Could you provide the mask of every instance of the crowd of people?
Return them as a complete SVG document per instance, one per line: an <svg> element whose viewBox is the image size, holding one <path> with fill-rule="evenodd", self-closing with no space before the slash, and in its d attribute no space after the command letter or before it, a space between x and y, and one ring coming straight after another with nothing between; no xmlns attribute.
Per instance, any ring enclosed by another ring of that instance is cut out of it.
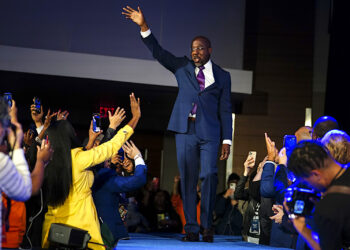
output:
<svg viewBox="0 0 350 250"><path fill-rule="evenodd" d="M1 99L1 166L0 170L2 198L2 247L7 248L48 248L50 243L48 236L52 223L60 223L86 230L91 237L87 247L95 249L115 246L120 239L129 239L129 232L143 232L185 233L186 218L184 212L180 176L175 176L172 192L160 189L159 178L147 178L147 167L140 151L132 141L128 141L141 116L139 100L131 93L130 100L132 118L123 128L116 130L125 118L125 110L118 108L114 114L109 113L109 125L106 131L94 132L91 124L85 143L80 143L72 125L69 121L67 111L52 113L49 109L45 116L43 106L39 113L32 104L30 111L36 130L30 129L23 134L21 125L18 121L16 103L12 99L12 107ZM274 142L265 134L267 153L265 158L257 164L253 155L249 154L243 164L244 170L242 176L232 173L227 180L227 188L216 195L213 212L213 222L211 230L216 234L241 236L244 241L260 244L297 249L340 249L347 244L349 218L346 213L349 201L346 187L349 187L349 171L346 167L350 159L350 138L344 131L338 130L338 122L333 117L321 117L315 122L314 127L301 127L295 133L297 143L293 151L287 155L286 148L277 149ZM305 217L291 213L290 209L285 201L286 189L295 186L311 188L323 194L323 199L317 203L312 213ZM201 226L201 187L198 183L196 195L197 224ZM330 186L341 186L339 190Z"/></svg>

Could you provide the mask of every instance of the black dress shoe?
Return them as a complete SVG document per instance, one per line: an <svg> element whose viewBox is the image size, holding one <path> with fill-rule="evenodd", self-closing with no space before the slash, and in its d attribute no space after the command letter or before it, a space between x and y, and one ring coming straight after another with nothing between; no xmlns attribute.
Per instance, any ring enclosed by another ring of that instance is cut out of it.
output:
<svg viewBox="0 0 350 250"><path fill-rule="evenodd" d="M212 243L213 241L213 237L214 233L212 229L204 229L203 232L202 240L203 242L207 242Z"/></svg>
<svg viewBox="0 0 350 250"><path fill-rule="evenodd" d="M182 239L182 241L187 242L194 242L199 241L199 233L195 233L189 232L190 233L186 233L186 234Z"/></svg>

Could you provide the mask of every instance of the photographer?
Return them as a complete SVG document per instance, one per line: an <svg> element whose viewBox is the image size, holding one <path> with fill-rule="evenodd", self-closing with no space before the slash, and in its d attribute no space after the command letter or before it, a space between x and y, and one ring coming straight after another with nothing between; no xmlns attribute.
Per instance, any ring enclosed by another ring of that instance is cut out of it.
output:
<svg viewBox="0 0 350 250"><path fill-rule="evenodd" d="M345 248L350 246L350 218L349 214L350 208L350 171L346 165L342 165L335 161L330 155L327 149L320 143L316 141L301 141L293 151L288 161L288 167L295 175L299 180L303 180L318 191L324 192L323 197L316 205L314 215L315 228L313 232L305 223L305 217L297 216L293 213L288 217L292 218L293 224L296 229L312 249L338 249ZM284 207L289 211L286 202Z"/></svg>

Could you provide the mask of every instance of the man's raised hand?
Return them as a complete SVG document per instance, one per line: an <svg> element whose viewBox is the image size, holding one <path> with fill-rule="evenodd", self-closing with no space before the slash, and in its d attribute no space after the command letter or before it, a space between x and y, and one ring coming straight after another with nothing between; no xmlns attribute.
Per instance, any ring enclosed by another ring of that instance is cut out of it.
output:
<svg viewBox="0 0 350 250"><path fill-rule="evenodd" d="M139 6L138 9L139 10L135 10L129 6L127 6L123 8L122 16L123 15L128 19L130 19L135 23L140 26L142 32L149 30L147 29L149 29L144 17L144 16Z"/></svg>

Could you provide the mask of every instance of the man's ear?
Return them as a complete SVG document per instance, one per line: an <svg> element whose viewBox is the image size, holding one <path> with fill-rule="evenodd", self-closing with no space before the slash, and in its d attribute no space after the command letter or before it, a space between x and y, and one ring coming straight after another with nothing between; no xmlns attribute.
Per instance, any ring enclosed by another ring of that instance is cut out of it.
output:
<svg viewBox="0 0 350 250"><path fill-rule="evenodd" d="M209 55L210 54L212 53L212 48L208 48Z"/></svg>
<svg viewBox="0 0 350 250"><path fill-rule="evenodd" d="M311 176L312 176L318 180L320 179L322 175L321 176L321 171L318 169L313 169L315 170L311 170L310 175Z"/></svg>

